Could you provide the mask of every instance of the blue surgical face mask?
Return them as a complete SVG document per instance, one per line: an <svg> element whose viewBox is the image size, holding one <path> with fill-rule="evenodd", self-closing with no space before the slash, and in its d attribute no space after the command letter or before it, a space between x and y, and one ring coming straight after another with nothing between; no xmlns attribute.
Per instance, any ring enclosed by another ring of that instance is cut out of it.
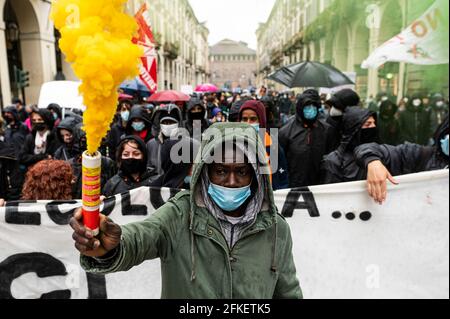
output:
<svg viewBox="0 0 450 319"><path fill-rule="evenodd" d="M192 176L186 176L184 180L184 183L187 184L191 184Z"/></svg>
<svg viewBox="0 0 450 319"><path fill-rule="evenodd" d="M251 125L259 134L260 128L260 127L258 123L254 124L251 124Z"/></svg>
<svg viewBox="0 0 450 319"><path fill-rule="evenodd" d="M121 116L122 120L126 122L128 121L130 116L130 112L128 111L123 111L125 112L121 112Z"/></svg>
<svg viewBox="0 0 450 319"><path fill-rule="evenodd" d="M135 131L139 132L143 131L145 127L145 123L143 122L135 122L131 124L133 125L132 126Z"/></svg>
<svg viewBox="0 0 450 319"><path fill-rule="evenodd" d="M441 140L441 148L443 153L447 156L449 156L449 134L448 136L447 134L445 138Z"/></svg>
<svg viewBox="0 0 450 319"><path fill-rule="evenodd" d="M53 118L55 121L59 118L58 117L57 113L53 113Z"/></svg>
<svg viewBox="0 0 450 319"><path fill-rule="evenodd" d="M217 205L223 210L229 212L235 211L244 204L247 199L251 196L251 190L250 185L246 187L240 188L228 188L217 185L211 183L208 189L208 193Z"/></svg>
<svg viewBox="0 0 450 319"><path fill-rule="evenodd" d="M308 105L310 106L306 106L303 110L303 112L305 119L309 120L313 120L317 118L318 112L318 111L317 107L313 105Z"/></svg>

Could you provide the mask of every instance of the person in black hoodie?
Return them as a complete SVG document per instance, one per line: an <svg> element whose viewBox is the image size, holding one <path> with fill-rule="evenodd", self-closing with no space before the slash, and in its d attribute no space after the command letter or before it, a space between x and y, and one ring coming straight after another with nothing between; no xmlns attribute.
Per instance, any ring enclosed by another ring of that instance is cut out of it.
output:
<svg viewBox="0 0 450 319"><path fill-rule="evenodd" d="M336 138L336 144L334 149L337 149L341 142L343 132L343 128L342 124L343 116L345 112L348 107L354 107L360 105L360 98L357 93L350 89L344 89L337 92L326 102L330 107L330 113L326 120L328 124L329 124L334 128L337 135Z"/></svg>
<svg viewBox="0 0 450 319"><path fill-rule="evenodd" d="M27 136L24 144L19 154L19 162L24 166L28 167L44 159L52 159L56 151L61 146L54 130L54 120L51 112L45 109L36 109L31 113L32 133Z"/></svg>
<svg viewBox="0 0 450 319"><path fill-rule="evenodd" d="M57 128L61 122L62 120L62 110L60 105L53 103L48 105L47 110L49 110L52 114L52 116L54 120L54 127Z"/></svg>
<svg viewBox="0 0 450 319"><path fill-rule="evenodd" d="M400 113L399 117L400 135L400 143L408 142L423 145L427 145L429 140L432 135L431 126L431 115L429 110L424 105L420 95L414 95L411 100L409 100L406 106L406 110Z"/></svg>
<svg viewBox="0 0 450 319"><path fill-rule="evenodd" d="M185 122L185 127L188 131L191 137L200 140L203 133L209 126L209 124L206 118L206 112L207 112L206 108L200 99L195 98L191 98L188 104L187 111L187 119ZM193 135L197 132L198 137ZM194 133L194 129L198 130Z"/></svg>
<svg viewBox="0 0 450 319"><path fill-rule="evenodd" d="M6 143L0 140L0 201L5 200L5 201L18 200L20 199L21 192L21 188L23 183L23 177L19 169L19 165L16 156L16 152L14 148Z"/></svg>
<svg viewBox="0 0 450 319"><path fill-rule="evenodd" d="M335 144L336 135L334 129L328 124L324 120L318 119L321 102L319 94L316 90L307 90L298 98L296 116L290 119L286 125L282 127L279 133L279 142L286 154L288 164L289 178L289 187L294 188L320 184L320 166L323 156L329 154Z"/></svg>
<svg viewBox="0 0 450 319"><path fill-rule="evenodd" d="M72 186L72 197L75 199L81 199L82 195L82 156L83 152L87 150L87 144L86 133L81 129L83 124L78 124L74 130L74 143L73 147L72 152L75 156L67 162L71 165L74 177L74 183ZM101 189L103 190L106 184L116 173L115 162L108 157L102 156L101 161Z"/></svg>
<svg viewBox="0 0 450 319"><path fill-rule="evenodd" d="M444 169L448 169L449 165L449 117L447 116L443 122L437 129L434 135L434 146L424 146L416 144L406 143L398 146L382 145L374 143L370 144L362 145L355 150L355 158L357 163L362 169L367 170L367 181L369 194L377 202L381 204L386 200L387 194L387 179L395 185L398 184L392 176L416 173L424 171L430 171Z"/></svg>
<svg viewBox="0 0 450 319"><path fill-rule="evenodd" d="M61 144L60 148L55 152L54 159L68 161L78 155L77 148L73 146L75 146L75 138L74 133L76 126L81 123L82 119L78 117L67 117L58 125L57 130L57 136Z"/></svg>
<svg viewBox="0 0 450 319"><path fill-rule="evenodd" d="M127 122L127 126L125 131L126 135L132 135L140 137L145 143L151 140L153 136L151 130L152 126L152 122L149 120L148 115L146 111L142 105L134 105L131 110L129 121Z"/></svg>
<svg viewBox="0 0 450 319"><path fill-rule="evenodd" d="M117 160L117 165L119 169L118 173L107 182L102 192L103 196L108 197L141 187L146 186L150 186L153 181L157 178L155 170L151 168L147 168L147 156L146 146L143 140L137 136L125 136L122 140L118 147L116 156Z"/></svg>
<svg viewBox="0 0 450 319"><path fill-rule="evenodd" d="M171 159L170 155L173 147L177 147L180 142L179 140L169 140L161 146L162 167L164 174L159 176L155 181L151 183L150 187L162 187L176 189L190 189L190 184L193 164L198 150L194 148L193 140L184 139L182 143L190 143L189 148L192 153L190 154L189 161L181 161L180 163L176 163ZM181 152L182 148L179 148L178 156L182 156Z"/></svg>
<svg viewBox="0 0 450 319"><path fill-rule="evenodd" d="M126 130L130 117L130 113L132 106L132 102L129 100L121 100L118 106L117 113L117 120L112 126L107 138L107 145L109 149L109 157L113 160L115 160L116 151L122 137L126 134Z"/></svg>
<svg viewBox="0 0 450 319"><path fill-rule="evenodd" d="M398 106L390 100L386 100L381 102L380 107L379 123L378 124L380 136L380 142L391 145L397 145L399 141L399 135L400 133L398 121L396 115L398 110Z"/></svg>
<svg viewBox="0 0 450 319"><path fill-rule="evenodd" d="M4 109L3 113L3 117L7 125L5 130L4 139L5 143L9 145L15 149L16 156L18 155L22 147L29 132L25 124L20 121L19 116L15 107L16 106L9 106Z"/></svg>
<svg viewBox="0 0 450 319"><path fill-rule="evenodd" d="M338 149L325 157L322 166L322 184L329 184L362 180L366 178L366 172L356 164L353 153L356 147L362 144L378 142L377 117L375 113L366 109L361 109L358 107L351 107L346 110L342 121L343 133L342 141Z"/></svg>

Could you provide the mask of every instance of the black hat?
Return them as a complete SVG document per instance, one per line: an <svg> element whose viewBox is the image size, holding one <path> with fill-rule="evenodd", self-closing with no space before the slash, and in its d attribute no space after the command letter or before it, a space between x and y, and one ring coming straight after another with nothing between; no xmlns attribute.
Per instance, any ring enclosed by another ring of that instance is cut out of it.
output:
<svg viewBox="0 0 450 319"><path fill-rule="evenodd" d="M352 90L350 89L343 89L332 96L328 102L330 104L336 108L344 112L347 107L358 106L360 102L360 98L358 94Z"/></svg>

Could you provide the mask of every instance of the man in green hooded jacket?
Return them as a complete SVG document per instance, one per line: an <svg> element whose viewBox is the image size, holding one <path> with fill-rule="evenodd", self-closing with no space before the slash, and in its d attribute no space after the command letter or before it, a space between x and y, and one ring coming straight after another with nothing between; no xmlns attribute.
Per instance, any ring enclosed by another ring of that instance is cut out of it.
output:
<svg viewBox="0 0 450 319"><path fill-rule="evenodd" d="M263 144L254 129L246 124L227 123L216 124L205 132L201 150L194 166L190 191L181 192L145 220L124 226L120 226L101 214L100 235L96 237L83 226L81 212L77 212L69 223L74 230L73 236L76 248L81 252L81 264L87 272L104 274L127 270L149 259L161 258L162 286L162 298L181 299L244 299L303 298L297 275L292 253L292 239L288 224L277 212L269 176L270 171Z"/></svg>

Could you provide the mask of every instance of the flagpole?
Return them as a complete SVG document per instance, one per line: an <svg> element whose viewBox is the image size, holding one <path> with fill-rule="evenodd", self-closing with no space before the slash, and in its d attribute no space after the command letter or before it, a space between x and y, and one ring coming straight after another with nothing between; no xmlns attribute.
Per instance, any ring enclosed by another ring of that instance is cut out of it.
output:
<svg viewBox="0 0 450 319"><path fill-rule="evenodd" d="M400 101L400 99L402 99L406 96L408 79L408 63L402 62L400 65L400 70L402 75L401 77L402 81L401 86L401 94L399 94L398 99L398 104ZM403 0L404 4L405 12L405 14L403 18L403 23L402 30L403 30L407 27L408 19L409 5L409 1L407 0Z"/></svg>

